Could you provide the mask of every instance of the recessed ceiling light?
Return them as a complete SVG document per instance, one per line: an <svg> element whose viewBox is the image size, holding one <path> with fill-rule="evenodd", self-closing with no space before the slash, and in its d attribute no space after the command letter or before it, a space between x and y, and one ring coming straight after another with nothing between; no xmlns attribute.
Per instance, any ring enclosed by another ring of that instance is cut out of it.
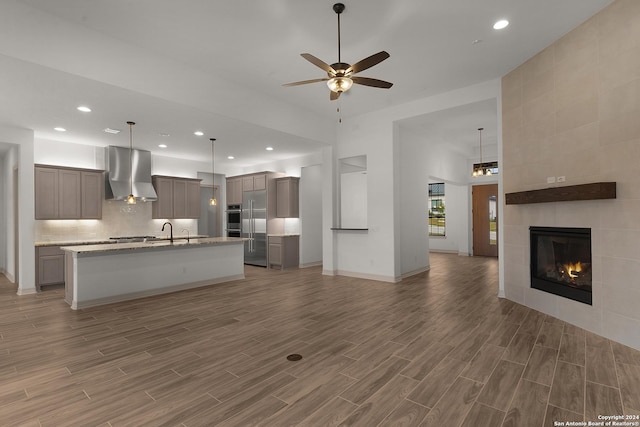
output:
<svg viewBox="0 0 640 427"><path fill-rule="evenodd" d="M65 132L66 130L65 128L61 127L56 127L53 129L59 132Z"/></svg>
<svg viewBox="0 0 640 427"><path fill-rule="evenodd" d="M235 157L231 155L226 158L230 160L236 159L235 158Z"/></svg>
<svg viewBox="0 0 640 427"><path fill-rule="evenodd" d="M167 145L165 144L159 144L158 147L163 148L167 148Z"/></svg>
<svg viewBox="0 0 640 427"><path fill-rule="evenodd" d="M265 148L267 149L265 150L269 151L273 151L274 149L273 147L269 146Z"/></svg>
<svg viewBox="0 0 640 427"><path fill-rule="evenodd" d="M78 106L77 109L78 110L82 112L90 112L92 111L91 108L90 108L86 106Z"/></svg>
<svg viewBox="0 0 640 427"><path fill-rule="evenodd" d="M500 30L506 28L509 24L509 22L510 21L502 19L504 20L500 20L495 23L494 22L493 28L497 30Z"/></svg>
<svg viewBox="0 0 640 427"><path fill-rule="evenodd" d="M159 136L164 137L168 137L171 135L168 133L159 133Z"/></svg>
<svg viewBox="0 0 640 427"><path fill-rule="evenodd" d="M198 136L202 136L205 134L201 131L196 131L195 130L194 135Z"/></svg>
<svg viewBox="0 0 640 427"><path fill-rule="evenodd" d="M472 41L472 45L473 43L474 45L482 42L484 40L478 39L476 39Z"/></svg>
<svg viewBox="0 0 640 427"><path fill-rule="evenodd" d="M109 128L105 128L103 131L107 133L113 134L117 134L121 132L121 130Z"/></svg>

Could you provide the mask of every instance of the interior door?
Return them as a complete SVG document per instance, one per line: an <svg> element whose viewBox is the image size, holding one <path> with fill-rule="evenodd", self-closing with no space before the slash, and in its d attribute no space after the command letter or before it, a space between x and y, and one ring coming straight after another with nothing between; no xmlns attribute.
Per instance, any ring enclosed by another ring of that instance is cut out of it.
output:
<svg viewBox="0 0 640 427"><path fill-rule="evenodd" d="M477 185L472 187L473 229L473 256L485 256L498 257L498 205L497 201L498 187L497 183L488 185Z"/></svg>

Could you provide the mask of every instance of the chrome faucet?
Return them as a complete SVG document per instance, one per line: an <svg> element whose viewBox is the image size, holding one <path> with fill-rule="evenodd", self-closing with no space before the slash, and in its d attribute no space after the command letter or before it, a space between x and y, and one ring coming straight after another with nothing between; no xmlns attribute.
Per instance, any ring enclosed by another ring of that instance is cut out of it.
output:
<svg viewBox="0 0 640 427"><path fill-rule="evenodd" d="M166 225L168 224L170 227L170 243L173 244L173 233L172 224L168 221L163 224L161 231L164 231Z"/></svg>
<svg viewBox="0 0 640 427"><path fill-rule="evenodd" d="M181 230L181 232L185 232L186 230L187 236L187 242L191 241L190 240L190 233L188 229L185 228Z"/></svg>

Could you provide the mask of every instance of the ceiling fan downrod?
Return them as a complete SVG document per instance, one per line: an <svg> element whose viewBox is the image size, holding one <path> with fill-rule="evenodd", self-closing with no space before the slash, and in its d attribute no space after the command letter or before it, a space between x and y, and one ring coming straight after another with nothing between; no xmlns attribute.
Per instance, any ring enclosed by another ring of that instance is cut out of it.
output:
<svg viewBox="0 0 640 427"><path fill-rule="evenodd" d="M341 63L341 42L340 21L340 15L345 9L345 5L342 3L337 3L333 5L333 9L336 14L337 14L338 24L338 63Z"/></svg>

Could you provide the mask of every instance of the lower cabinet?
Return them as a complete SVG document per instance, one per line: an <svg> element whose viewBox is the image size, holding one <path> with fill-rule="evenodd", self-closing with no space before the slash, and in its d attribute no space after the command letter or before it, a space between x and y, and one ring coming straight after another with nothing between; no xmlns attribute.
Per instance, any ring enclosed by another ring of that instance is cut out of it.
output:
<svg viewBox="0 0 640 427"><path fill-rule="evenodd" d="M36 247L36 263L37 267L36 276L37 281L36 286L37 290L42 290L42 286L58 284L65 284L65 252L61 250L59 246L45 246L43 247Z"/></svg>
<svg viewBox="0 0 640 427"><path fill-rule="evenodd" d="M298 268L299 264L299 235L277 235L268 237L268 268L275 268L283 269L287 268Z"/></svg>

